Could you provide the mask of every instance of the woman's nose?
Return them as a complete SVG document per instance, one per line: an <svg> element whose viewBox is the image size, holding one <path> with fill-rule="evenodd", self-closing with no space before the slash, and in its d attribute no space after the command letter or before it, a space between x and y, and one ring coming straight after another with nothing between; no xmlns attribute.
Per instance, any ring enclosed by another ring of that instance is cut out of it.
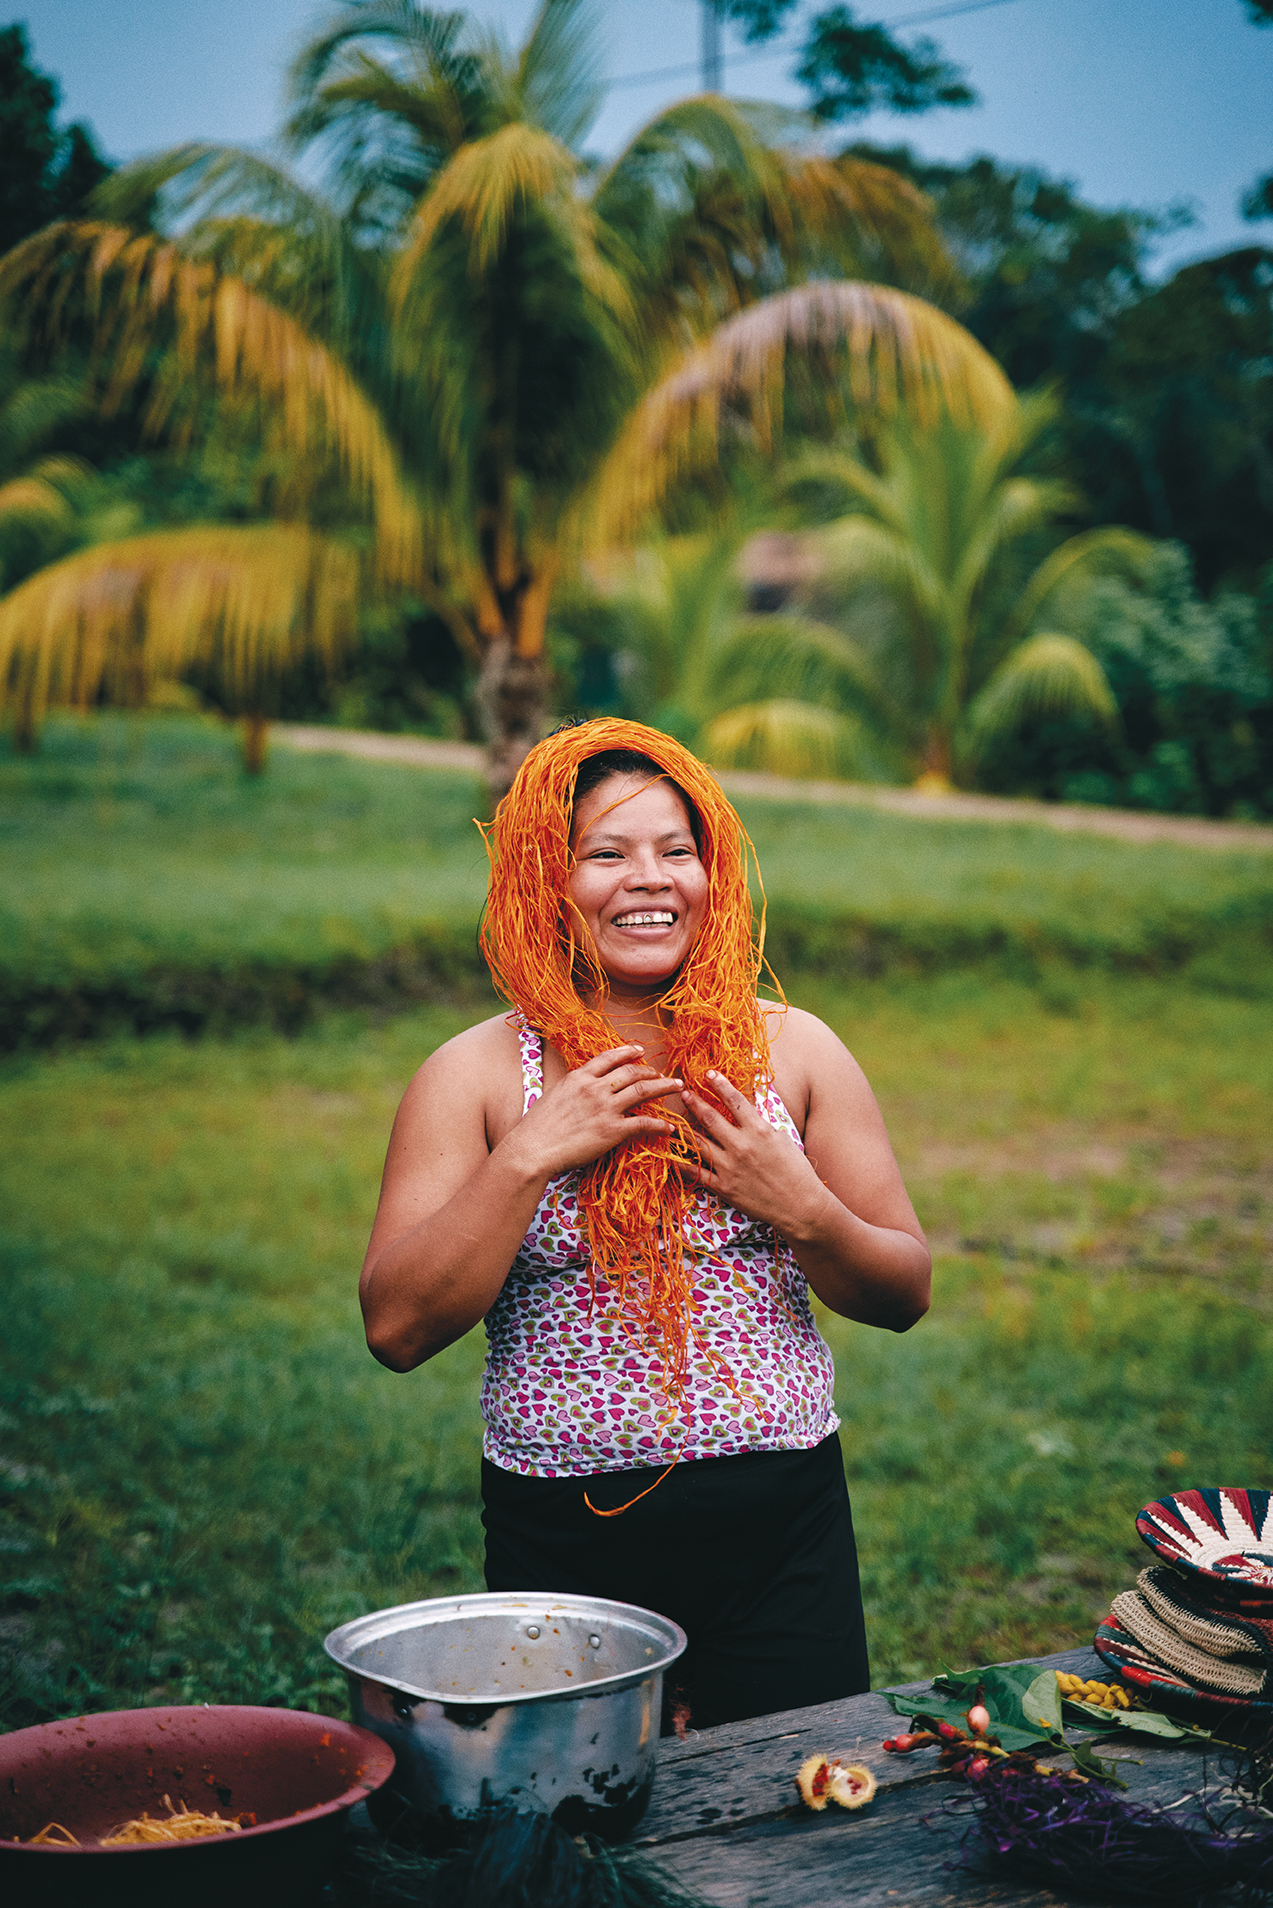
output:
<svg viewBox="0 0 1273 1908"><path fill-rule="evenodd" d="M668 876L657 854L652 851L647 855L637 856L629 872L628 885L634 887L645 889L664 887L670 885Z"/></svg>

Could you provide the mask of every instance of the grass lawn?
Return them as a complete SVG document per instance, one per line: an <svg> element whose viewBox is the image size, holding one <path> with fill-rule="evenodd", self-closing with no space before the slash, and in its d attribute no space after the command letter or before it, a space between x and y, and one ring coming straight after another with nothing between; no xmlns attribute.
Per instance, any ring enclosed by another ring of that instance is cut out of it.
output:
<svg viewBox="0 0 1273 1908"><path fill-rule="evenodd" d="M481 795L466 775L275 750L267 775L254 782L242 775L231 734L211 719L99 716L50 721L40 753L24 759L0 743L0 998L125 980L144 989L147 973L233 972L254 964L315 968L325 961L374 961L430 923L452 924L470 948L484 892L487 861L473 821ZM778 936L831 920L818 960L825 965L863 925L929 968L945 968L1006 934L1025 957L1169 969L1192 960L1201 984L1241 992L1273 992L1273 867L1267 854L1063 835L1045 827L928 821L878 811L743 799L739 805L758 849Z"/></svg>
<svg viewBox="0 0 1273 1908"><path fill-rule="evenodd" d="M344 1691L319 1649L324 1630L362 1609L482 1583L477 1483L480 1332L405 1378L381 1371L363 1349L353 1291L393 1107L414 1066L478 1010L434 1008L374 1024L330 1016L293 1041L266 1034L198 1044L120 1039L0 1069L0 1185L7 1312L0 1344L0 1545L8 1581L0 1616L0 1696L8 1726L81 1710L164 1700L275 1701L341 1708ZM1197 1483L1272 1484L1273 1414L1269 1172L1273 1080L1267 1007L1163 982L1091 979L1054 995L965 972L945 979L789 989L843 1033L873 1079L939 1264L933 1313L903 1339L830 1320L877 1682L1079 1642L1140 1564L1133 1513L1161 1490ZM1198 856L1199 880L1223 880L1224 859Z"/></svg>

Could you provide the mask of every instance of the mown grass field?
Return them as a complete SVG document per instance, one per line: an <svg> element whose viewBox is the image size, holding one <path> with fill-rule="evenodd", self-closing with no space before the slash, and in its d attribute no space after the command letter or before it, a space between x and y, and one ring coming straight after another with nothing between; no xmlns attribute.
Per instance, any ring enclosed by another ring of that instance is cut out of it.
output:
<svg viewBox="0 0 1273 1908"><path fill-rule="evenodd" d="M8 1727L79 1710L164 1700L269 1701L341 1709L344 1693L319 1648L324 1630L362 1609L482 1583L477 1496L479 1331L415 1375L389 1375L363 1349L353 1291L393 1105L418 1061L481 1005L380 1019L328 1016L291 1041L263 1031L224 1042L118 1039L0 1067L0 1174L6 1319L0 1338L0 1552L7 1581L0 1624L0 1713ZM1093 978L1066 998L968 971L932 981L884 980L848 988L793 979L790 993L840 1029L874 1080L919 1210L939 1250L932 1314L903 1339L830 1320L877 1682L1078 1642L1139 1566L1133 1513L1163 1489L1195 1483L1273 1484L1270 1047L1267 1007L1170 983Z"/></svg>
<svg viewBox="0 0 1273 1908"><path fill-rule="evenodd" d="M234 1027L252 1018L290 1028L332 1000L404 1001L479 974L474 939L487 863L475 826L481 795L466 776L276 750L268 774L253 784L241 774L231 734L211 720L111 716L50 721L40 754L22 759L0 746L0 1047L45 1040L70 1027L99 1032L118 1026ZM888 813L756 800L740 804L757 846L768 892L774 960L834 972L942 972L957 964L1028 976L1073 997L1072 977L1087 970L1178 974L1199 988L1273 998L1273 857L1057 834L1045 827L925 821Z"/></svg>

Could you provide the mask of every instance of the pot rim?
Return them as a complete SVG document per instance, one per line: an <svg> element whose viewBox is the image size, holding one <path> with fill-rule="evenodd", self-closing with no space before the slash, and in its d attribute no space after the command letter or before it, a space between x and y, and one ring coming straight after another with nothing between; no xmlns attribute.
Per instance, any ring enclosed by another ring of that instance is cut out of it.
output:
<svg viewBox="0 0 1273 1908"><path fill-rule="evenodd" d="M642 1607L614 1600L573 1594L529 1591L472 1593L411 1602L375 1611L339 1626L324 1639L324 1650L349 1676L449 1708L497 1708L599 1697L633 1687L666 1670L687 1648L686 1632L671 1619ZM346 1651L418 1627L421 1613L445 1613L455 1615L518 1612L550 1614L556 1612L588 1617L626 1619L631 1627L645 1632L657 1647L656 1657L646 1664L570 1688L509 1692L498 1690L458 1693L423 1687L350 1661Z"/></svg>

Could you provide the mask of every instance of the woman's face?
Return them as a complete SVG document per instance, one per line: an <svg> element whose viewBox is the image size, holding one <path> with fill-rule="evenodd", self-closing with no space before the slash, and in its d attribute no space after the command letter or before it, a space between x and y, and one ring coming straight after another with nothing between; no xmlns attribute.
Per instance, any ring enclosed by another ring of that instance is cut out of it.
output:
<svg viewBox="0 0 1273 1908"><path fill-rule="evenodd" d="M603 969L614 990L643 993L673 977L689 954L702 923L707 899L707 879L683 800L668 780L615 774L577 802L573 840L575 865L566 890L592 936Z"/></svg>

